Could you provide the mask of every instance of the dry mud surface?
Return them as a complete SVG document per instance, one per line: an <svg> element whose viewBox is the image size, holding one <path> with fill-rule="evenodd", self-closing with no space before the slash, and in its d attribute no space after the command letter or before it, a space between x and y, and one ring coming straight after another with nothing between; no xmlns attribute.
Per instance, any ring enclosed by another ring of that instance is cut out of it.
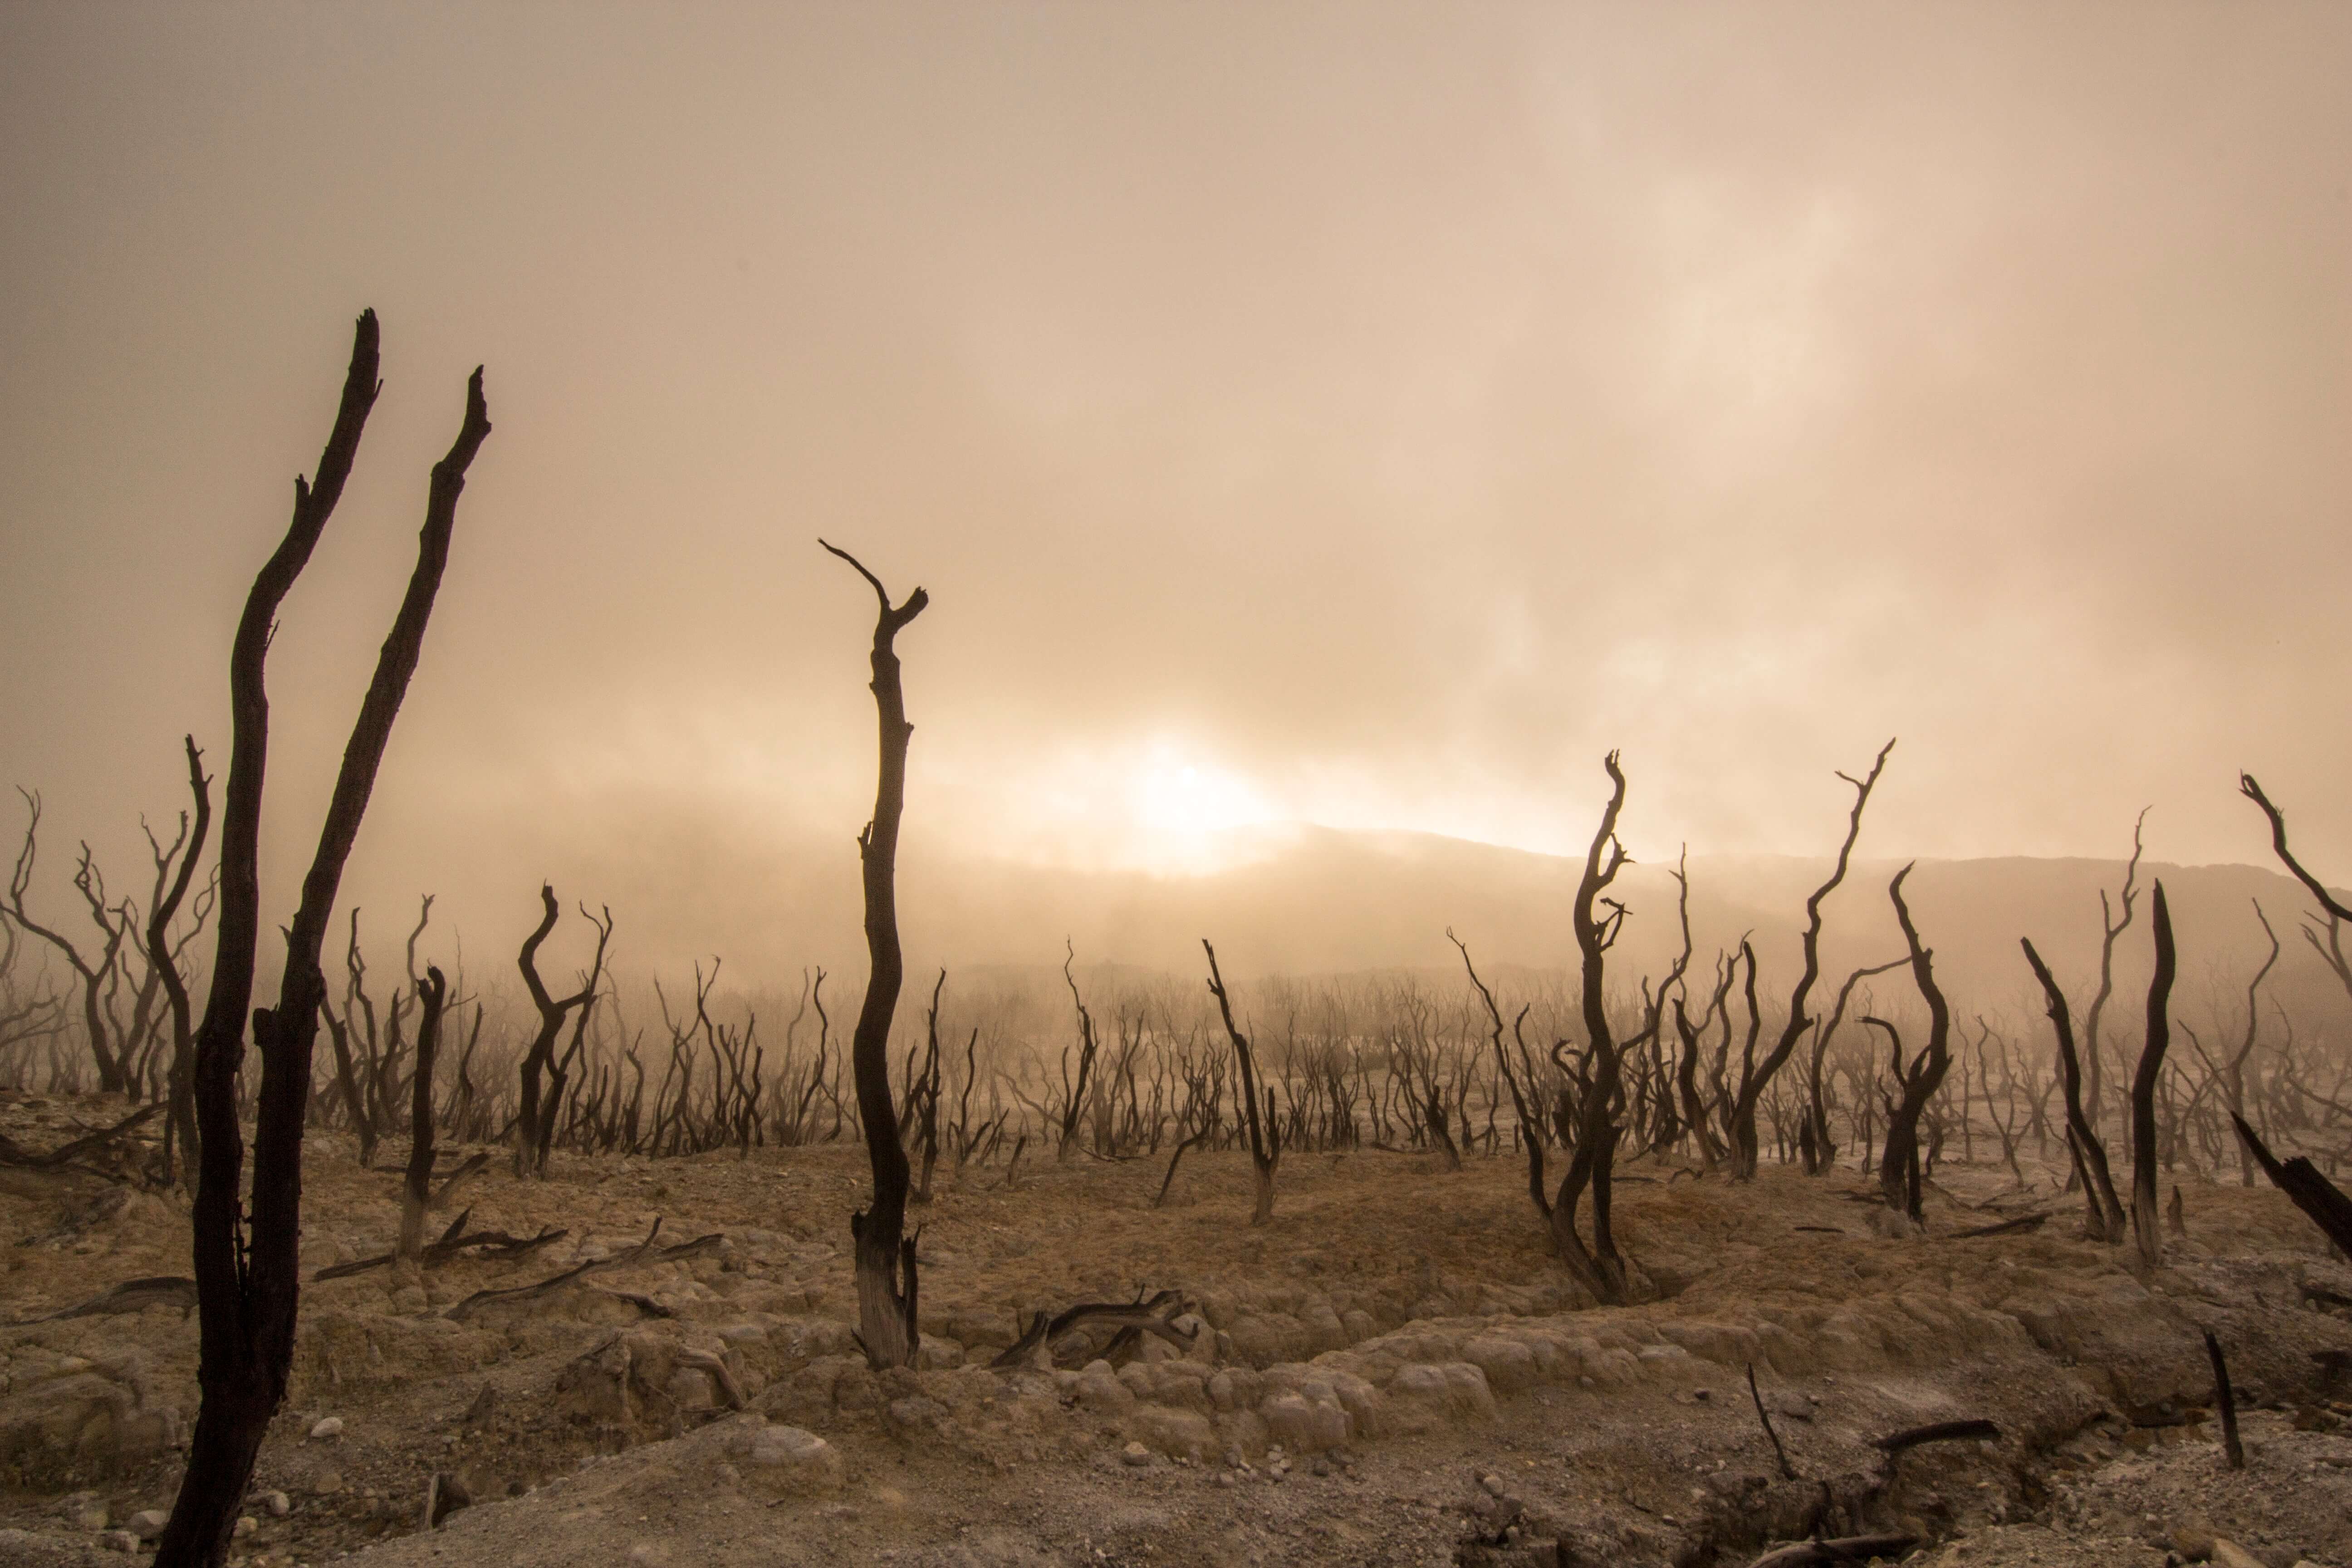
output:
<svg viewBox="0 0 2352 1568"><path fill-rule="evenodd" d="M1916 1534L1913 1561L1943 1564L2352 1563L2352 1372L2331 1386L2317 1353L2352 1352L2352 1275L2278 1194L2184 1183L2187 1231L2150 1279L2080 1237L2076 1208L2043 1178L2024 1193L2004 1169L1944 1167L1923 1237L1884 1237L1860 1177L1771 1172L1747 1187L1640 1163L1619 1190L1619 1232L1653 1299L1627 1309L1591 1309L1546 1252L1515 1159L1477 1160L1453 1174L1417 1156L1376 1152L1285 1160L1274 1223L1250 1230L1247 1157L1187 1155L1165 1209L1151 1208L1161 1166L1092 1161L941 1173L921 1234L924 1367L877 1377L855 1352L846 1218L866 1186L861 1151L830 1146L661 1162L557 1159L549 1180L522 1184L493 1168L464 1190L472 1228L568 1234L527 1259L372 1272L307 1286L292 1391L263 1453L237 1557L257 1568L352 1555L366 1568L640 1564L1740 1563L1813 1531ZM162 1196L22 1181L0 1193L0 1564L120 1563L141 1510L168 1507L194 1400L195 1322L174 1303L40 1321L127 1279L188 1273L185 1213ZM1150 1340L1121 1364L986 1371L1025 1312L1136 1294L1178 1289L1201 1320L1189 1352ZM316 1268L387 1250L395 1226L395 1173L359 1170L345 1142L314 1138L307 1173L305 1262ZM723 1237L684 1258L597 1271L536 1300L458 1306L477 1291L528 1284L637 1244L658 1218L663 1244ZM102 1107L17 1098L0 1102L0 1130L37 1149L110 1118ZM2242 1392L2246 1469L2225 1468L2200 1329L2219 1334ZM1994 1420L2002 1436L1882 1454L1873 1439L1930 1422ZM1953 1240L1950 1231L2047 1207L2039 1232ZM1750 1364L1797 1479L1783 1478L1748 1393ZM474 1501L423 1529L434 1478Z"/></svg>

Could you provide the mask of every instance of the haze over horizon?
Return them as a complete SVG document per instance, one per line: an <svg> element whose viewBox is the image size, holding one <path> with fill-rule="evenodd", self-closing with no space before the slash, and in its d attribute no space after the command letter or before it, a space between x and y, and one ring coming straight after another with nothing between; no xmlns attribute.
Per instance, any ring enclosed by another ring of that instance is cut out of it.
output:
<svg viewBox="0 0 2352 1568"><path fill-rule="evenodd" d="M484 363L493 428L461 502L451 569L344 888L385 942L425 892L467 940L509 952L543 878L635 925L706 902L717 946L773 905L855 909L855 836L874 787L866 588L815 545L822 533L933 605L901 638L914 739L907 830L911 931L924 867L1180 876L1234 868L1233 837L1290 822L1580 854L1622 748L1636 857L1827 855L1870 756L1900 735L1863 837L1868 857L2122 857L2143 805L2152 860L2271 866L2239 768L2263 778L2323 875L2352 879L2343 590L2352 561L2352 12L2339 7L1403 6L302 7L17 6L0 11L0 468L7 515L0 773L45 799L38 902L63 915L74 841L89 838L120 892L143 889L138 822L180 809L182 731L226 768L226 650L241 601L326 433L358 310L381 312L386 379L348 491L276 640L265 869L281 918L414 548L427 470L455 433L466 373Z"/></svg>

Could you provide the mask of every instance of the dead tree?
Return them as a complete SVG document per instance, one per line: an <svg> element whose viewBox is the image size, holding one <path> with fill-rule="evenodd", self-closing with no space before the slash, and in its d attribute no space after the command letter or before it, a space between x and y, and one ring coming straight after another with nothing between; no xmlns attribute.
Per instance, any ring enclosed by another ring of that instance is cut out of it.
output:
<svg viewBox="0 0 2352 1568"><path fill-rule="evenodd" d="M1605 892L1628 858L1615 834L1627 787L1614 751L1603 760L1612 790L1591 845L1572 907L1572 924L1580 961L1582 1021L1588 1042L1582 1064L1583 1083L1570 1164L1547 1215L1555 1246L1572 1274L1601 1303L1622 1304L1630 1297L1627 1269L1613 1239L1611 1205L1614 1152L1620 1133L1614 1105L1622 1086L1622 1059L1606 1011L1605 955L1622 929L1627 910ZM1588 1190L1592 1202L1591 1241L1589 1247L1577 1229L1577 1213Z"/></svg>
<svg viewBox="0 0 2352 1568"><path fill-rule="evenodd" d="M2083 1099L2083 1075L2071 1025L2071 1016L2064 994L2029 939L2021 939L2021 945L2045 997L2048 1015L2055 1030L2065 1105L2070 1151L2075 1172L2084 1189L2088 1238L2120 1245L2124 1235L2124 1213L2115 1189L2105 1146L2087 1113Z"/></svg>
<svg viewBox="0 0 2352 1568"><path fill-rule="evenodd" d="M907 720L895 637L926 607L929 596L920 586L896 607L882 583L851 554L819 540L825 550L852 565L874 590L879 605L870 654L871 689L877 703L879 747L877 802L872 817L859 837L870 976L852 1039L852 1065L860 1123L866 1140L874 1184L873 1205L851 1216L862 1344L872 1369L911 1365L918 1347L916 1243L903 1235L911 1173L892 1102L887 1044L904 971L895 907L895 859L903 809L907 758L912 726Z"/></svg>
<svg viewBox="0 0 2352 1568"><path fill-rule="evenodd" d="M1251 1224L1257 1226L1269 1222L1273 1212L1275 1176L1281 1152L1280 1126L1275 1119L1273 1089L1265 1089L1265 1116L1261 1118L1258 1097L1260 1090L1250 1041L1236 1025L1213 947L1206 938L1202 940L1211 972L1209 987L1217 1003L1222 1020L1235 1056L1238 1074L1237 1091L1243 1106L1243 1123L1248 1133L1255 1176L1255 1198Z"/></svg>
<svg viewBox="0 0 2352 1568"><path fill-rule="evenodd" d="M2133 847L2117 900L2122 914L2117 918L2104 889L2099 892L2102 908L2102 935L2099 984L2084 1016L2083 1047L2088 1053L2084 1087L2086 1117L2095 1129L2101 1123L2104 1108L2104 1056L2100 1028L2103 1013L2113 989L2113 954L2116 942L2133 922L2137 895L2137 873L2143 851L2144 808L2135 822Z"/></svg>
<svg viewBox="0 0 2352 1568"><path fill-rule="evenodd" d="M2155 1096L2169 1040L2168 999L2175 974L2174 940L2161 879L2154 883L2151 910L2155 941L2155 961L2147 1003L2146 1040L2134 1080L2131 1105L2134 1166L2132 1217L2138 1258L2143 1267L2153 1268L2161 1259L2162 1242L2158 1203L2158 1150Z"/></svg>
<svg viewBox="0 0 2352 1568"><path fill-rule="evenodd" d="M1741 1080L1731 1109L1730 1144L1731 1173L1735 1180L1753 1180L1759 1165L1757 1109L1767 1087L1786 1063L1805 1033L1816 1022L1804 1011L1810 993L1819 977L1819 950L1822 923L1821 908L1824 899L1839 886L1846 874L1868 800L1895 742L1891 738L1878 753L1867 776L1858 780L1841 772L1836 775L1855 789L1847 828L1832 874L1806 900L1807 924L1801 939L1802 969L1792 991L1780 1037L1762 1063L1743 1062ZM1755 973L1752 953L1749 960L1751 986Z"/></svg>
<svg viewBox="0 0 2352 1568"><path fill-rule="evenodd" d="M82 844L73 884L87 904L102 940L94 958L88 955L65 933L32 919L24 903L37 858L37 836L43 807L39 794L18 787L29 811L25 840L8 885L5 914L21 929L38 937L61 954L81 983L84 1023L102 1093L129 1093L127 1048L118 1051L110 1031L103 998L117 972L121 947L129 932L129 922L110 907L102 879L87 844Z"/></svg>
<svg viewBox="0 0 2352 1568"><path fill-rule="evenodd" d="M298 1306L301 1148L318 1018L326 986L319 958L337 889L420 649L443 572L466 472L489 431L479 368L470 377L461 433L433 471L416 565L360 709L291 927L278 1006L252 1014L254 1042L262 1060L248 1218L239 1211L245 1152L236 1095L259 931L258 846L268 733L264 665L278 608L309 559L340 496L377 388L378 326L372 310L361 316L336 422L312 484L297 478L294 514L286 536L257 575L236 630L230 660L232 740L222 819L220 910L210 992L196 1041L194 1081L201 1153L191 1228L200 1319L200 1405L181 1487L156 1551L159 1568L216 1568L225 1557L258 1448L287 1387Z"/></svg>
<svg viewBox="0 0 2352 1568"><path fill-rule="evenodd" d="M403 1258L415 1258L423 1243L424 1220L430 1197L430 1182L435 1154L434 1074L447 988L444 976L437 967L428 967L423 982L416 986L420 1009L411 1121L411 1147L404 1179L404 1194L396 1252Z"/></svg>
<svg viewBox="0 0 2352 1568"><path fill-rule="evenodd" d="M1919 1224L1923 1218L1915 1173L1917 1158L1917 1131L1920 1118L1949 1069L1949 1014L1946 999L1932 973L1932 951L1923 946L1903 896L1903 884L1914 867L1907 865L1891 880L1889 892L1909 953L1914 979L1930 1012L1928 1042L1907 1069L1902 1060L1899 1038L1895 1046L1896 1078L1903 1094L1891 1110L1882 1153L1880 1174L1883 1197L1890 1210ZM1892 1038L1893 1026L1880 1023Z"/></svg>
<svg viewBox="0 0 2352 1568"><path fill-rule="evenodd" d="M2325 942L2308 922L2304 928L2305 940L2329 966L2348 995L2352 997L2352 961L2347 961L2342 946L2343 925L2352 920L2352 910L2336 899L2320 880L2299 863L2289 848L2286 824L2283 813L2272 803L2252 774L2241 773L2241 792L2262 809L2271 827L2274 852L2282 862L2313 897L2328 919Z"/></svg>
<svg viewBox="0 0 2352 1568"><path fill-rule="evenodd" d="M594 958L581 990L561 999L552 997L536 969L536 954L561 915L551 885L541 885L542 920L522 944L517 963L541 1023L520 1067L520 1103L515 1129L515 1170L518 1177L542 1173L566 1073L558 1070L553 1049L566 1017L575 1007L581 1010L572 1050L576 1055L601 983L602 968L614 923L607 907L601 921L582 911L599 931ZM542 1100L541 1075L553 1075L552 1091Z"/></svg>
<svg viewBox="0 0 2352 1568"><path fill-rule="evenodd" d="M1078 989L1072 970L1075 944L1066 942L1066 962L1063 972L1077 1014L1081 1034L1078 1067L1075 1086L1068 1080L1066 1047L1063 1058L1063 1087L1065 1098L1058 1131L1057 1160L1066 1163L1072 1152L1076 1129L1086 1106L1090 1077L1098 1051L1098 1043L1090 1014Z"/></svg>
<svg viewBox="0 0 2352 1568"><path fill-rule="evenodd" d="M194 869L207 839L211 817L210 780L202 771L201 755L191 735L184 737L194 816L193 830L171 888L152 908L146 933L149 961L164 989L173 1029L173 1054L167 1079L168 1116L163 1148L163 1179L168 1184L174 1179L174 1144L192 1165L198 1147L192 1089L194 1035L188 988L178 970L178 952L169 937L169 928L189 889Z"/></svg>

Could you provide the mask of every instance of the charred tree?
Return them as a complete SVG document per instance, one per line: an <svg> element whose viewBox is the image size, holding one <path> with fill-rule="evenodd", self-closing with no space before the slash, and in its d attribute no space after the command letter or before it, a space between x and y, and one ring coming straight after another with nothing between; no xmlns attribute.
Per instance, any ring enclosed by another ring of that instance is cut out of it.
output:
<svg viewBox="0 0 2352 1568"><path fill-rule="evenodd" d="M1582 992L1580 1010L1587 1037L1581 1099L1574 1126L1574 1149L1549 1214L1553 1240L1567 1267L1601 1303L1622 1304L1629 1299L1628 1270L1612 1237L1612 1189L1615 1147L1621 1132L1614 1107L1622 1088L1622 1058L1605 1007L1605 955L1622 929L1626 908L1605 892L1628 858L1615 833L1627 789L1616 752L1603 759L1612 790L1591 845L1572 907L1572 925L1579 950ZM1578 1231L1577 1213L1589 1191L1592 1207L1591 1245Z"/></svg>
<svg viewBox="0 0 2352 1568"><path fill-rule="evenodd" d="M2241 792L2263 811L2271 827L2274 851L2281 861L2314 898L2327 919L2326 940L2309 923L2303 928L2306 942L2329 966L2348 995L2352 997L2352 961L2347 961L2342 944L2343 927L2352 920L2352 910L2333 896L2318 878L2303 867L2289 848L2286 823L2282 811L2273 804L2252 774L2241 774Z"/></svg>
<svg viewBox="0 0 2352 1568"><path fill-rule="evenodd" d="M517 964L540 1020L538 1029L520 1068L520 1110L515 1128L514 1170L519 1177L542 1173L563 1086L553 1052L567 1016L580 1008L580 1032L575 1032L574 1053L597 993L613 922L608 909L601 921L587 916L599 931L593 963L580 991L559 999L552 996L538 972L535 956L561 917L552 885L541 885L542 918L520 947ZM556 1075L552 1092L542 1098L542 1075Z"/></svg>
<svg viewBox="0 0 2352 1568"><path fill-rule="evenodd" d="M1822 902L1841 884L1848 869L1868 800L1895 742L1891 738L1878 753L1866 777L1858 780L1841 772L1836 775L1854 788L1855 797L1832 874L1806 900L1807 924L1802 936L1802 970L1791 993L1784 1026L1773 1048L1760 1064L1743 1063L1740 1085L1731 1109L1730 1143L1731 1173L1737 1181L1753 1180L1759 1164L1757 1110L1765 1091L1815 1021L1804 1011L1811 992L1819 978ZM1752 984L1755 961L1749 960Z"/></svg>
<svg viewBox="0 0 2352 1568"><path fill-rule="evenodd" d="M1883 1196L1889 1209L1918 1225L1923 1218L1916 1173L1918 1157L1917 1133L1920 1118L1949 1070L1948 1037L1950 1024L1948 1003L1932 973L1932 951L1923 946L1903 895L1903 884L1914 867L1907 865L1891 880L1889 892L1909 953L1914 980L1929 1009L1929 1040L1907 1068L1903 1062L1899 1039L1895 1046L1896 1076L1902 1093L1890 1114L1882 1151L1880 1173ZM1892 1038L1895 1030L1880 1022Z"/></svg>
<svg viewBox="0 0 2352 1568"><path fill-rule="evenodd" d="M1219 1006L1222 1020L1235 1056L1238 1073L1237 1089L1244 1111L1243 1123L1248 1133L1255 1176L1255 1198L1251 1225L1261 1226L1270 1222L1273 1210L1276 1173L1281 1152L1281 1130L1274 1115L1273 1089L1265 1089L1265 1113L1262 1119L1259 1107L1260 1091L1250 1039L1237 1027L1212 944L1204 937L1202 943L1211 972L1209 987Z"/></svg>
<svg viewBox="0 0 2352 1568"><path fill-rule="evenodd" d="M478 367L470 379L461 433L433 472L416 564L360 709L292 924L278 1006L253 1013L254 1045L262 1056L249 1218L238 1205L245 1151L234 1092L253 982L259 919L258 846L268 733L265 662L277 610L308 561L341 494L378 386L378 325L372 310L361 316L337 418L312 484L297 478L294 514L286 536L256 577L230 654L232 746L223 808L220 914L210 993L196 1038L194 1089L201 1149L192 1224L200 1321L200 1405L184 1478L156 1553L160 1568L196 1568L223 1561L260 1444L287 1386L298 1307L301 1144L310 1094L311 1052L326 985L319 961L335 895L420 649L444 568L467 470L490 430Z"/></svg>
<svg viewBox="0 0 2352 1568"><path fill-rule="evenodd" d="M2071 1156L2086 1197L2086 1230L2090 1239L2120 1245L2124 1233L2124 1213L2115 1189L2105 1146L2086 1114L2082 1093L2082 1070L2073 1034L2070 1013L2064 994L2029 939L2021 939L2021 945L2045 997L2046 1008L2056 1036Z"/></svg>
<svg viewBox="0 0 2352 1568"><path fill-rule="evenodd" d="M410 1154L404 1170L403 1205L397 1244L398 1257L415 1258L423 1243L424 1222L430 1196L430 1182L435 1156L435 1108L433 1081L448 987L438 967L428 967L417 989L420 1010L412 1102Z"/></svg>
<svg viewBox="0 0 2352 1568"><path fill-rule="evenodd" d="M210 779L203 773L201 755L191 735L184 738L194 812L194 826L174 881L164 897L154 903L145 933L151 964L165 991L173 1031L173 1054L167 1079L168 1110L162 1175L167 1184L174 1179L174 1146L181 1159L193 1164L198 1146L193 1095L194 1033L191 1001L168 931L188 890L194 870L207 839L211 816Z"/></svg>
<svg viewBox="0 0 2352 1568"><path fill-rule="evenodd" d="M2153 885L2151 905L2155 961L2147 1003L2146 1039L2132 1087L2131 1113L2134 1160L2132 1219L2139 1262L2150 1268L2161 1261L2162 1242L2158 1203L2158 1146L2155 1098L2169 1041L2168 1001L2175 974L2174 938L2161 879Z"/></svg>
<svg viewBox="0 0 2352 1568"><path fill-rule="evenodd" d="M867 1144L874 1184L873 1205L851 1216L862 1344L872 1369L911 1365L918 1347L916 1244L903 1235L911 1174L892 1100L887 1043L903 979L903 963L895 908L895 860L903 808L907 759L912 726L907 720L895 637L928 605L928 595L919 587L895 607L884 584L854 556L820 540L824 548L856 569L877 595L878 612L870 651L871 689L877 703L879 752L877 797L873 816L859 837L870 976L852 1039L852 1067L859 1119Z"/></svg>

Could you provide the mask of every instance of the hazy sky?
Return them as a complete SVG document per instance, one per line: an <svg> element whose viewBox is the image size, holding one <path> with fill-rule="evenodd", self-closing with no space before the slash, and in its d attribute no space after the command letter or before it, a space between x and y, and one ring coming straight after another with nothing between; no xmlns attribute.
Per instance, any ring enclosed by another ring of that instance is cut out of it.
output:
<svg viewBox="0 0 2352 1568"><path fill-rule="evenodd" d="M902 638L915 735L908 853L1159 868L1201 863L1206 831L1265 819L1412 827L1549 849L1589 837L1606 747L1624 749L1636 854L1826 850L1847 799L1831 773L1903 737L1869 832L1877 854L2114 854L2149 803L2151 852L2173 860L2262 860L2266 848L2234 771L2254 768L2338 879L2352 863L2346 598L2352 534L2352 9L2338 5L142 5L18 3L0 9L0 773L47 795L48 889L84 835L129 873L136 813L176 810L183 730L226 767L226 649L239 605L326 433L359 309L382 314L385 385L342 505L274 646L271 880L297 876L474 364L485 362L494 433L472 471L447 580L352 874L379 901L493 882L526 923L542 874L585 894L612 858L666 855L699 879L813 841L844 858L871 794L870 595L814 543L821 532L935 605Z"/></svg>

